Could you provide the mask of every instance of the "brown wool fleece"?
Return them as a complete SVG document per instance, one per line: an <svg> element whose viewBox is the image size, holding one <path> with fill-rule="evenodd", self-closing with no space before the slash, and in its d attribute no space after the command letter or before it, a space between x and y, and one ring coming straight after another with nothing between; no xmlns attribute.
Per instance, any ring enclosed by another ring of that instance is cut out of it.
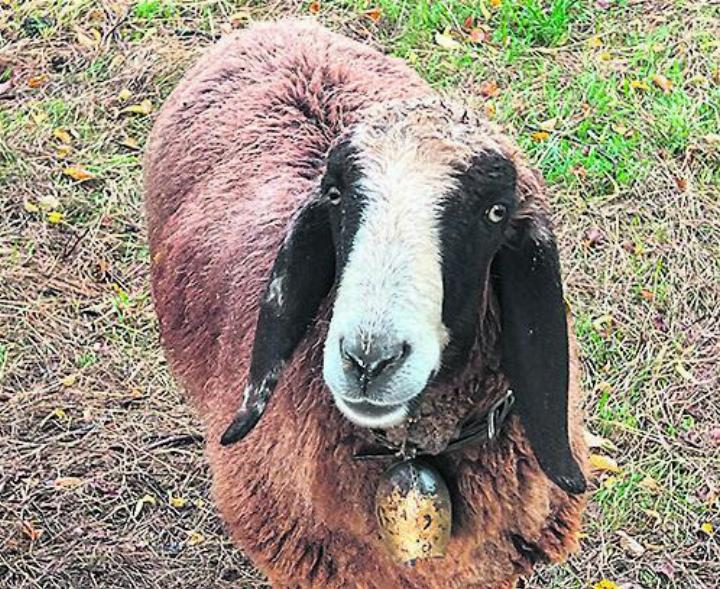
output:
<svg viewBox="0 0 720 589"><path fill-rule="evenodd" d="M584 498L568 495L550 482L541 470L515 416L492 444L472 446L436 460L452 492L455 510L454 531L446 557L406 568L392 563L381 543L373 511L376 482L388 463L351 459L358 442L358 429L339 414L321 380L322 350L329 314L329 302L286 367L264 417L245 440L224 449L218 441L240 403L248 372L259 302L274 257L293 215L316 189L328 146L362 116L363 109L392 100L431 97L431 89L405 64L307 21L260 24L228 37L210 49L187 74L161 110L147 146L145 181L152 266L152 289L168 360L207 429L207 454L213 473L214 498L233 539L278 588L437 589L508 589L537 562L562 560L576 547ZM513 145L485 122L489 140L516 164L523 211L528 215L545 207L540 177L524 162ZM576 455L585 469L577 354L571 340L569 435ZM452 384L462 393L464 379L484 371L497 351L493 313L489 311L484 350ZM500 396L505 386L503 377L487 378L484 393L487 403Z"/></svg>

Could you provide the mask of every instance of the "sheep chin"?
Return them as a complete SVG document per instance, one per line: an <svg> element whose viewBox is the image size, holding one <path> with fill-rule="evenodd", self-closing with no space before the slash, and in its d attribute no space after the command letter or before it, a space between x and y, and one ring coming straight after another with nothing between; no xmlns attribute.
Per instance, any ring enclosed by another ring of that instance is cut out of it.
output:
<svg viewBox="0 0 720 589"><path fill-rule="evenodd" d="M363 415L353 411L339 396L334 396L336 405L343 415L350 421L356 425L367 428L374 429L387 429L398 425L404 422L407 418L409 413L408 404L404 403L393 410L385 414L376 416Z"/></svg>

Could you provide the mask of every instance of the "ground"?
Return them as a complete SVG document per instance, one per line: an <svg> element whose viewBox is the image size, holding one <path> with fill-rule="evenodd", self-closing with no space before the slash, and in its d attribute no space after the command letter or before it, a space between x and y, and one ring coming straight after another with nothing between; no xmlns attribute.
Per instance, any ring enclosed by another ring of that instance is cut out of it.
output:
<svg viewBox="0 0 720 589"><path fill-rule="evenodd" d="M526 586L563 588L716 587L720 572L718 485L720 481L720 418L718 356L720 349L720 124L720 26L717 3L628 0L556 0L233 2L222 0L0 1L0 585L4 587L261 587L262 578L226 540L208 494L208 471L202 455L202 432L176 390L160 351L148 285L148 258L142 209L141 152L155 113L195 55L223 34L254 20L302 14L406 60L439 90L461 95L516 137L549 182L562 251L567 294L581 346L595 466L581 552L564 565L542 569Z"/></svg>

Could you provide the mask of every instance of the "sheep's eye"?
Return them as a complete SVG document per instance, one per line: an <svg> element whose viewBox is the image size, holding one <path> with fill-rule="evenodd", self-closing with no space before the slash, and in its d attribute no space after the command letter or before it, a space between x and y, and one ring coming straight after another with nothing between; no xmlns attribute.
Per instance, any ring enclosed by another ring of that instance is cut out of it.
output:
<svg viewBox="0 0 720 589"><path fill-rule="evenodd" d="M486 211L486 215L489 221L496 224L499 223L505 219L507 212L507 206L498 203L493 205Z"/></svg>
<svg viewBox="0 0 720 589"><path fill-rule="evenodd" d="M327 190L326 195L331 204L335 205L339 203L341 199L341 194L340 190L336 187L332 186Z"/></svg>

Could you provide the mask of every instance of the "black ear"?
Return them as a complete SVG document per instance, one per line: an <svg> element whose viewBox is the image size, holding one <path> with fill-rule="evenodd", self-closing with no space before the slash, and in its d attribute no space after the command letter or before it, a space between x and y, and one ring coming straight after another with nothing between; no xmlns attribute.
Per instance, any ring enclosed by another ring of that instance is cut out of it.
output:
<svg viewBox="0 0 720 589"><path fill-rule="evenodd" d="M534 218L521 220L509 245L499 250L494 264L502 317L503 367L515 393L518 412L527 436L541 467L548 477L566 491L575 494L585 492L586 486L585 479L571 452L568 434L568 391L569 377L567 323L561 281L558 253L554 237L546 220Z"/></svg>
<svg viewBox="0 0 720 589"><path fill-rule="evenodd" d="M234 419L221 438L221 445L229 445L242 439L258 422L277 383L281 370L299 343L332 285L335 271L335 254L327 209L328 203L324 196L313 199L299 211L277 255L262 298L253 346L248 382L245 389L243 402Z"/></svg>

